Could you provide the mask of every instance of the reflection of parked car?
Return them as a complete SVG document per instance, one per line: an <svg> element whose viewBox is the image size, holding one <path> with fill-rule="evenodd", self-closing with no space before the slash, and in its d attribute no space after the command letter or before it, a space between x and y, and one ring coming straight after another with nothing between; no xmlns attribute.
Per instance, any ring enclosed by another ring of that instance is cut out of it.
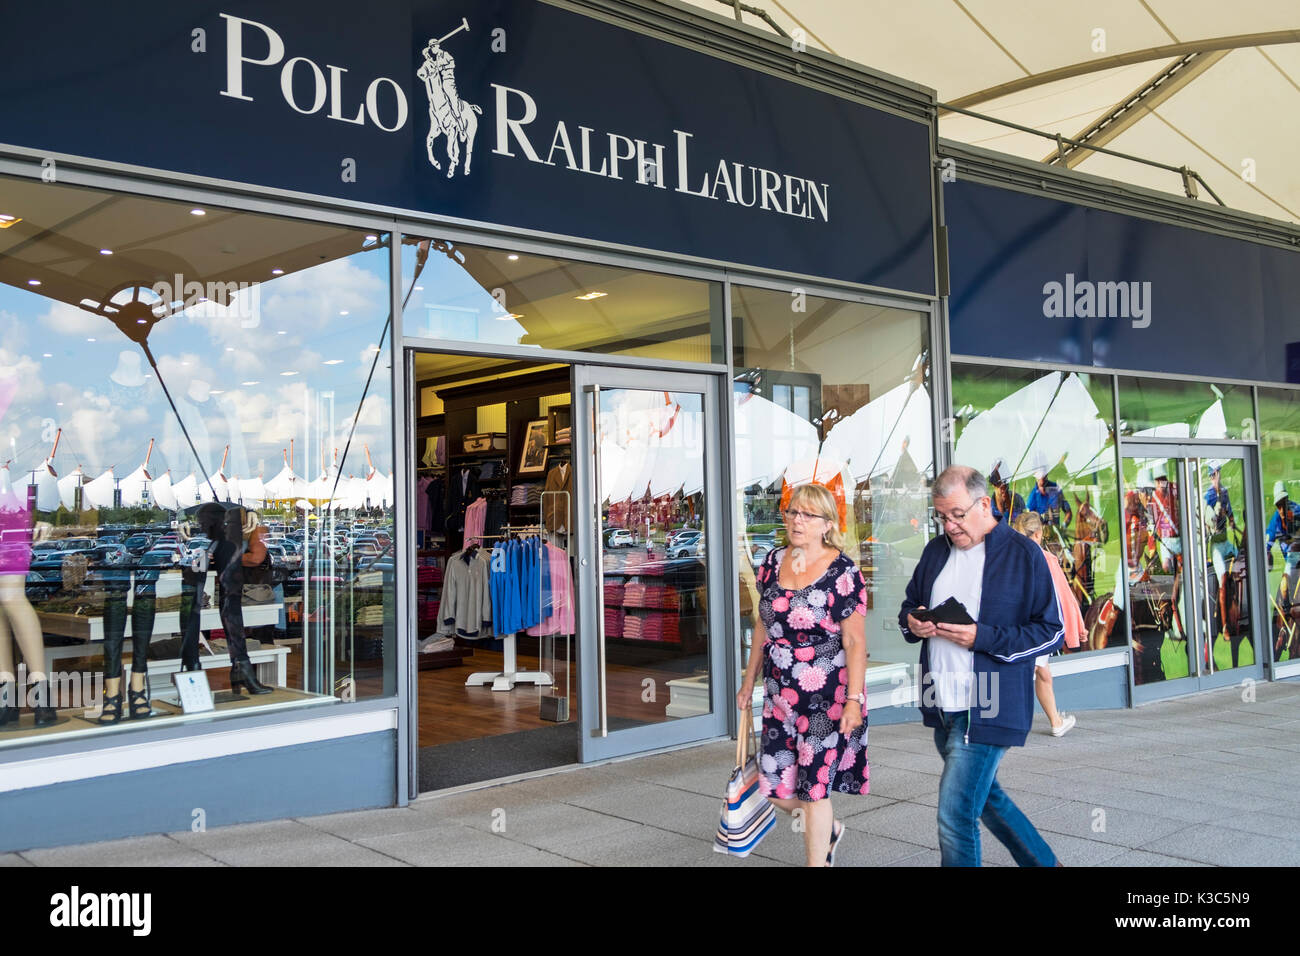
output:
<svg viewBox="0 0 1300 956"><path fill-rule="evenodd" d="M680 528L669 532L666 536L665 541L666 546L670 548L678 544L684 544L687 540L692 540L699 537L703 534L702 530L690 528Z"/></svg>
<svg viewBox="0 0 1300 956"><path fill-rule="evenodd" d="M611 529L606 532L606 547L612 548L621 547L633 547L635 540L631 532L625 529Z"/></svg>
<svg viewBox="0 0 1300 956"><path fill-rule="evenodd" d="M669 558L679 558L703 556L705 547L705 539L702 534L685 540L677 539L667 552Z"/></svg>
<svg viewBox="0 0 1300 956"><path fill-rule="evenodd" d="M130 536L125 540L124 545L128 552L134 556L138 556L143 554L150 550L156 536L149 534L139 534Z"/></svg>

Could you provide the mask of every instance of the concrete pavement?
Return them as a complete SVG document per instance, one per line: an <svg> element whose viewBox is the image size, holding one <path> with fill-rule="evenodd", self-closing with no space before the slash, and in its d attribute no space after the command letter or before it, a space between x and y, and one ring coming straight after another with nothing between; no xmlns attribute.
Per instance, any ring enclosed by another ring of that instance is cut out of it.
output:
<svg viewBox="0 0 1300 956"><path fill-rule="evenodd" d="M750 859L734 860L712 852L711 843L734 748L729 742L715 742L683 750L608 763L476 790L421 798L410 806L235 826L1 855L0 864L15 866L249 865L330 866L797 866L802 860L802 841L784 816ZM1041 714L1026 747L1008 752L998 778L1068 866L1300 865L1300 684L1259 684L1250 702L1238 686L1132 710L1080 712L1078 726L1062 739L1051 738ZM919 722L872 728L869 738L872 792L868 797L836 798L836 812L849 829L836 859L840 866L936 866L938 861L935 811L941 763L929 733ZM985 865L1014 865L1007 851L985 832Z"/></svg>

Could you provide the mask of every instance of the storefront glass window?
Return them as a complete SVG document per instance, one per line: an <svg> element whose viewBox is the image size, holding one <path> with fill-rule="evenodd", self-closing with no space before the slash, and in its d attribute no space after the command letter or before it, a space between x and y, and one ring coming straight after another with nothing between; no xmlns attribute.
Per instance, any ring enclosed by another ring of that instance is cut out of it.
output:
<svg viewBox="0 0 1300 956"><path fill-rule="evenodd" d="M403 333L408 336L491 345L529 346L544 349L614 354L700 363L723 362L721 285L615 267L459 243L409 237L401 253L405 300Z"/></svg>
<svg viewBox="0 0 1300 956"><path fill-rule="evenodd" d="M866 630L870 658L867 683L887 682L915 661L915 648L906 644L897 626L897 614L916 561L932 533L927 518L933 469L932 409L926 317L919 313L807 295L733 287L734 362L733 417L736 437L737 511L740 532L741 624L746 640L753 633L757 605L754 572L769 551L786 543L780 514L783 490L814 480L829 487L840 504L848 554L862 570L870 588Z"/></svg>
<svg viewBox="0 0 1300 956"><path fill-rule="evenodd" d="M1042 546L1060 564L1084 623L1079 646L1062 648L1066 652L1091 650L1125 643L1121 514L1115 466L1111 381L1110 377L953 363L952 376L955 433L954 462L976 468L989 477L996 515L1013 524L1026 510L1037 513L1042 528Z"/></svg>
<svg viewBox="0 0 1300 956"><path fill-rule="evenodd" d="M1275 662L1300 659L1300 601L1295 594L1300 582L1300 504L1296 503L1300 496L1300 391L1291 389L1259 388L1257 392L1263 509L1261 513L1265 516L1270 624L1268 632Z"/></svg>
<svg viewBox="0 0 1300 956"><path fill-rule="evenodd" d="M0 179L0 426L7 464L0 468L0 694L0 747L63 732L111 732L181 721L394 693L391 398L388 394L389 257L387 235L26 180ZM215 710L195 710L206 694L189 671L199 667L215 697ZM183 707L177 683L194 692Z"/></svg>
<svg viewBox="0 0 1300 956"><path fill-rule="evenodd" d="M1251 391L1248 386L1192 381L1127 377L1120 376L1119 381L1120 433L1127 438L1252 439L1255 431Z"/></svg>

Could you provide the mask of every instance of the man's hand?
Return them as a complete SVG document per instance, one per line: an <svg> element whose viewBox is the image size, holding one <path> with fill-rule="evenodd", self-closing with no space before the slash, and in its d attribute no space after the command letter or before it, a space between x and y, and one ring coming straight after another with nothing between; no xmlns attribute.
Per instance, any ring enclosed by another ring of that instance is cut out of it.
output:
<svg viewBox="0 0 1300 956"><path fill-rule="evenodd" d="M978 625L942 624L935 625L937 636L950 641L966 649L970 649L974 645Z"/></svg>
<svg viewBox="0 0 1300 956"><path fill-rule="evenodd" d="M928 638L937 635L936 626L933 622L925 621L918 621L910 612L907 617L907 625L910 632L914 635L921 638ZM925 610L925 607L920 607L915 610Z"/></svg>

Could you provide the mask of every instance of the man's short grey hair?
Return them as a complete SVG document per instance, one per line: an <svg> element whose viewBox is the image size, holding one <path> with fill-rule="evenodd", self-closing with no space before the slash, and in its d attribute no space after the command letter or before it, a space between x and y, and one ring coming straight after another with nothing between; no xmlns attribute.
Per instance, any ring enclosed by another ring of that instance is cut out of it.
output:
<svg viewBox="0 0 1300 956"><path fill-rule="evenodd" d="M974 502L990 494L985 476L977 470L968 466L952 465L941 472L935 480L932 487L932 497L949 497L960 489L964 489Z"/></svg>

